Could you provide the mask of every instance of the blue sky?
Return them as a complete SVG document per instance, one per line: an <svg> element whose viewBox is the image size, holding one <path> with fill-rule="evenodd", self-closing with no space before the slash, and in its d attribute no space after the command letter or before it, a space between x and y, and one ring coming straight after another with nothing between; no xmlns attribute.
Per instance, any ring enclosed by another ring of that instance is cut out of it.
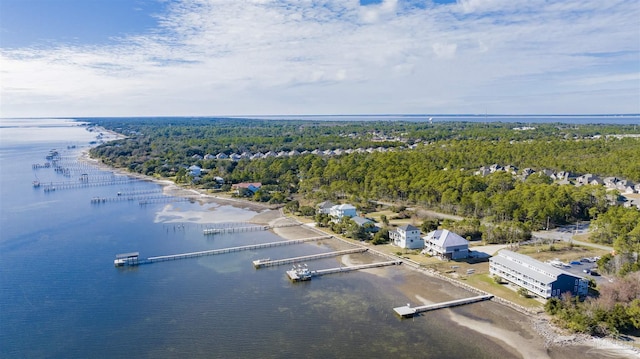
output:
<svg viewBox="0 0 640 359"><path fill-rule="evenodd" d="M520 114L543 113L578 114L601 113L640 113L640 2L633 0L412 0L0 0L0 117L131 116L184 116L305 114L471 113Z"/></svg>

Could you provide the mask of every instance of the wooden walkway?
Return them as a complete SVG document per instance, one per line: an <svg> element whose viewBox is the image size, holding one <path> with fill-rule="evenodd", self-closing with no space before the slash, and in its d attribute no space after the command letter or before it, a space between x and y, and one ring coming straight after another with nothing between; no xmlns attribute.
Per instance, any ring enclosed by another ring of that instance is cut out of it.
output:
<svg viewBox="0 0 640 359"><path fill-rule="evenodd" d="M274 226L264 225L259 225L241 226L235 227L213 228L208 228L203 230L203 235L210 235L230 233L236 233L258 231L264 231L276 228L278 228L299 226L303 225L300 223L292 223L288 224L283 224Z"/></svg>
<svg viewBox="0 0 640 359"><path fill-rule="evenodd" d="M313 276L319 276L337 273L347 272L352 271L366 269L402 264L402 261L386 261L384 262L379 262L367 264L339 267L312 271Z"/></svg>
<svg viewBox="0 0 640 359"><path fill-rule="evenodd" d="M264 259L254 260L253 264L256 269L264 267L275 266L294 263L298 262L318 259L331 257L355 253L360 253L364 252L368 250L367 248L355 248L351 249L331 252L304 256L274 260Z"/></svg>
<svg viewBox="0 0 640 359"><path fill-rule="evenodd" d="M403 317L411 317L419 313L429 311L446 308L468 304L488 300L494 297L492 295L482 295L473 297L460 299L444 302L427 305L422 306L412 307L408 305L394 308L395 313Z"/></svg>
<svg viewBox="0 0 640 359"><path fill-rule="evenodd" d="M219 249L202 251L160 256L150 257L145 260L127 261L122 265L133 266L144 264L149 264L157 262L168 261L192 258L222 254L241 251L273 247L297 244L317 240L330 238L332 236L322 236L318 237L313 237L296 240L279 241L259 244L225 248Z"/></svg>

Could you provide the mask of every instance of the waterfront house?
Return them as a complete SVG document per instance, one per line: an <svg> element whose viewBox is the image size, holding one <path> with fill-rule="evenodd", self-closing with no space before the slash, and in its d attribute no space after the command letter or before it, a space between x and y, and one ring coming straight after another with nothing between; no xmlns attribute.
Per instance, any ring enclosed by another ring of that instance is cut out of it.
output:
<svg viewBox="0 0 640 359"><path fill-rule="evenodd" d="M356 216L356 209L353 205L347 204L343 204L339 205L336 205L330 208L330 216L334 217L334 221L338 221L344 217L350 218Z"/></svg>
<svg viewBox="0 0 640 359"><path fill-rule="evenodd" d="M331 208L336 205L333 202L329 201L325 201L320 203L316 206L317 212L317 213L322 214L327 214L329 215L331 211Z"/></svg>
<svg viewBox="0 0 640 359"><path fill-rule="evenodd" d="M363 227L367 233L373 233L378 232L379 228L375 226L375 222L367 218L358 216L354 216L356 217L351 217L351 219L354 223L360 227Z"/></svg>
<svg viewBox="0 0 640 359"><path fill-rule="evenodd" d="M389 231L389 237L392 243L397 246L402 248L411 249L420 249L424 248L424 241L420 235L420 229L412 225L409 224L398 227L395 230Z"/></svg>
<svg viewBox="0 0 640 359"><path fill-rule="evenodd" d="M448 259L461 259L469 257L468 241L455 233L445 229L443 230L438 230L428 233L424 238L425 252L433 256L437 256Z"/></svg>
<svg viewBox="0 0 640 359"><path fill-rule="evenodd" d="M585 296L588 291L588 281L581 276L575 275L546 263L541 262L528 256L507 250L501 250L497 255L490 258L490 274L501 278L520 287L525 288L531 293L546 299L553 297L560 297L561 294L567 292L574 296Z"/></svg>
<svg viewBox="0 0 640 359"><path fill-rule="evenodd" d="M236 191L236 194L240 194L240 191L243 189L250 191L252 193L254 193L258 191L262 185L260 182L254 182L252 183L248 182L244 182L242 183L234 184L232 185L232 189Z"/></svg>

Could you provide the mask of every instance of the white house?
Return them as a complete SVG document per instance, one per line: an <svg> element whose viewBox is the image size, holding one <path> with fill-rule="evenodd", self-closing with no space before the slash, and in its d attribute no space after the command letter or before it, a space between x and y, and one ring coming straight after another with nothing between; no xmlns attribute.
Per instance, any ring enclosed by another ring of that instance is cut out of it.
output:
<svg viewBox="0 0 640 359"><path fill-rule="evenodd" d="M573 295L583 296L587 294L588 290L588 281L582 277L575 275L553 266L539 261L528 256L503 249L497 255L490 258L490 273L526 289L530 292L543 298L558 297L565 292L569 292Z"/></svg>
<svg viewBox="0 0 640 359"><path fill-rule="evenodd" d="M422 249L424 246L424 241L420 235L420 229L412 225L407 224L397 228L394 230L389 232L389 237L394 245L398 246L402 248L411 249Z"/></svg>
<svg viewBox="0 0 640 359"><path fill-rule="evenodd" d="M330 212L329 214L337 220L339 220L344 217L348 217L349 218L354 217L358 214L356 214L356 209L353 205L347 204L342 204L340 205L336 205L332 207L331 206Z"/></svg>
<svg viewBox="0 0 640 359"><path fill-rule="evenodd" d="M468 245L468 241L460 236L446 229L444 230L438 230L428 233L424 238L425 248L425 252L432 255L450 259L458 259L467 258L469 254Z"/></svg>

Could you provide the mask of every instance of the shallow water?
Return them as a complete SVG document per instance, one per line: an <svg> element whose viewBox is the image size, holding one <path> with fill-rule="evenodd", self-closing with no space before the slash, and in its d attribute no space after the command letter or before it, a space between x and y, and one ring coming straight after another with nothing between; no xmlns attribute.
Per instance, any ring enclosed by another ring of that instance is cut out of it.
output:
<svg viewBox="0 0 640 359"><path fill-rule="evenodd" d="M82 128L61 123L57 128L48 123L46 128L38 124L0 128L0 276L0 357L61 358L102 357L277 358L301 357L314 358L491 358L516 356L514 349L503 349L499 342L452 323L445 311L402 321L393 314L392 308L412 300L395 288L406 278L402 269L393 267L382 269L383 277L364 272L353 272L322 277L306 283L292 283L283 275L287 268L276 267L254 270L251 260L265 257L282 258L331 251L329 245L313 243L240 252L200 258L157 263L130 268L113 268L115 253L138 251L145 257L276 241L281 239L271 232L253 232L204 236L201 231L213 222L250 219L254 212L226 205L179 202L141 206L135 200L92 205L89 200L95 196L112 197L119 191L143 191L159 189L157 184L140 181L125 185L59 190L47 193L30 185L36 175L42 182L71 180L48 169L32 170L31 163L44 163L44 157L51 148L59 148L65 157L73 158L95 136ZM335 257L307 263L314 269L335 267L340 264ZM481 303L478 310L495 308L495 303Z"/></svg>

